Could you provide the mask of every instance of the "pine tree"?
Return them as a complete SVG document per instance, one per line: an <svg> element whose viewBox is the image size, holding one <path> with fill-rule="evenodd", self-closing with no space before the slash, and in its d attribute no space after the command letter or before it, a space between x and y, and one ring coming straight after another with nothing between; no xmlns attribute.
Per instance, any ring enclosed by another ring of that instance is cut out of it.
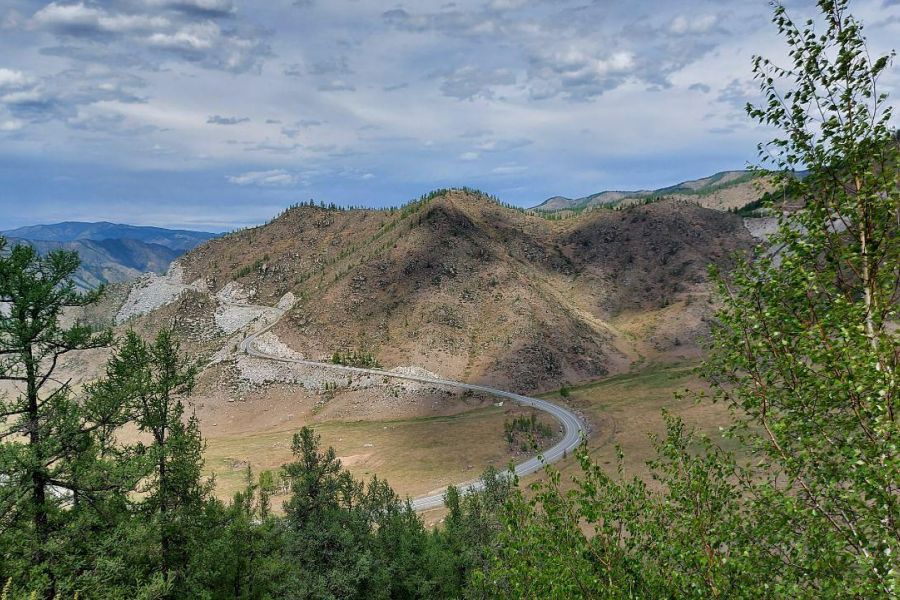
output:
<svg viewBox="0 0 900 600"><path fill-rule="evenodd" d="M140 490L146 496L141 504L141 511L151 518L157 532L159 547L159 568L164 578L177 583L183 578L183 570L188 561L187 551L191 535L195 533L197 521L211 486L202 476L204 446L200 433L199 422L194 413L186 418L184 400L193 390L197 368L180 353L180 346L171 330L162 330L151 344L144 341L133 332L129 332L117 355L117 367L113 368L109 384L123 390L133 407L137 429L150 435L151 442L138 451L145 456L148 477Z"/></svg>
<svg viewBox="0 0 900 600"><path fill-rule="evenodd" d="M4 480L0 490L0 515L7 533L26 546L35 586L44 586L48 595L53 595L53 575L47 566L50 545L64 518L62 508L94 492L92 477L87 474L95 458L96 426L82 411L72 392L70 381L61 381L55 375L61 358L69 353L107 346L111 340L110 333L99 333L80 323L65 326L60 322L65 308L83 306L95 301L102 292L80 293L72 279L81 262L75 252L56 251L42 257L28 245L17 245L8 250L5 240L0 237L0 302L7 303L0 311L0 379L14 382L22 391L21 395L0 401L0 413L3 423L0 469Z"/></svg>

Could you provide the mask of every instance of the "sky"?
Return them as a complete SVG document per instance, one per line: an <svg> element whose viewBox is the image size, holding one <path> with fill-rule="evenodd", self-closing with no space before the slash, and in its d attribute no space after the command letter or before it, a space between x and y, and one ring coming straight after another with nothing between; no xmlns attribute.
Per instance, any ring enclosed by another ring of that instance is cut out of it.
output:
<svg viewBox="0 0 900 600"><path fill-rule="evenodd" d="M377 207L400 204L435 188L467 185L487 191L514 205L532 206L553 195L577 197L608 189L651 189L756 163L756 145L773 134L749 121L742 107L759 96L750 71L754 53L784 61L787 51L769 19L771 10L766 0L419 0L403 2L364 0L150 0L64 1L0 0L0 229L67 220L109 221L221 231L264 222L292 203L310 200ZM862 20L873 54L887 53L900 37L900 0L854 0L851 11ZM812 0L793 0L785 3L797 18L812 14ZM883 90L900 92L900 77L896 66L882 79Z"/></svg>

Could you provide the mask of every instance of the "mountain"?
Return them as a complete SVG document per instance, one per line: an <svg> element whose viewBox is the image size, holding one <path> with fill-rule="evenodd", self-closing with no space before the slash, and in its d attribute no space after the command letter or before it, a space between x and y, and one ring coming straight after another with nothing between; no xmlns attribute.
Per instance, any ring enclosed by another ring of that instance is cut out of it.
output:
<svg viewBox="0 0 900 600"><path fill-rule="evenodd" d="M261 306L290 305L284 298L298 299L272 330L279 342L309 358L327 359L337 352L371 353L387 368L413 364L450 378L485 382L522 390L541 390L626 369L637 360L681 360L699 355L697 340L705 333L711 306L706 268L711 262L727 269L734 252L748 250L754 243L737 215L704 208L690 202L669 200L612 211L591 211L566 220L552 220L503 206L481 193L448 189L396 210L338 210L307 206L293 208L266 225L230 234L209 242L177 260L177 280L135 287L129 301L129 317L150 309L132 325L170 323L211 353L234 352L241 318L253 304ZM243 298L229 307L226 298ZM175 297L181 284L186 295Z"/></svg>
<svg viewBox="0 0 900 600"><path fill-rule="evenodd" d="M107 223L65 222L56 224L24 227L0 233L12 243L27 243L43 254L58 249L73 250L78 252L82 262L81 267L75 277L78 285L85 289L90 289L106 283L120 283L130 281L145 273L164 273L176 257L217 236L213 233Z"/></svg>
<svg viewBox="0 0 900 600"><path fill-rule="evenodd" d="M163 246L178 251L185 252L218 235L213 233L184 230L174 230L155 227L137 226L104 222L63 222L55 224L28 226L2 232L3 236L42 241L67 242L82 240L93 240L128 239Z"/></svg>
<svg viewBox="0 0 900 600"><path fill-rule="evenodd" d="M679 198L696 202L702 206L719 210L738 209L759 198L762 191L769 191L765 181L758 178L750 171L740 170L720 172L708 177L683 182L675 185L653 190L619 191L606 191L579 198L573 199L562 196L554 196L531 209L542 212L579 211L597 206L614 206L644 201L648 199Z"/></svg>
<svg viewBox="0 0 900 600"><path fill-rule="evenodd" d="M106 283L123 283L134 279L145 273L151 272L162 273L166 271L173 260L184 253L158 244L150 244L131 239L79 240L62 242L54 241L32 240L8 237L9 244L23 243L30 245L41 254L46 254L54 250L61 249L78 252L81 260L81 266L74 278L77 284L84 289L91 289Z"/></svg>

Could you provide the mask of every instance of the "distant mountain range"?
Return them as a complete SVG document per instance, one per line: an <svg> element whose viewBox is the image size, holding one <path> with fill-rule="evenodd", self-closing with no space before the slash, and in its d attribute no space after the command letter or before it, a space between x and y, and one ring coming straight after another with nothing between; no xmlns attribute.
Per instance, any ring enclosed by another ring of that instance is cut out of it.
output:
<svg viewBox="0 0 900 600"><path fill-rule="evenodd" d="M214 233L185 230L175 230L156 227L127 225L104 222L63 222L55 224L28 226L2 232L3 236L32 240L62 242L68 242L82 240L98 240L127 239L164 246L171 249L185 252L208 240L219 236Z"/></svg>
<svg viewBox="0 0 900 600"><path fill-rule="evenodd" d="M570 198L562 196L554 196L531 209L544 212L579 211L594 207L603 206L607 207L638 202L647 199L677 197L694 200L704 206L720 210L739 208L760 197L759 187L760 181L752 172L744 170L720 172L708 177L683 182L675 185L653 190L617 191L605 191L579 198Z"/></svg>
<svg viewBox="0 0 900 600"><path fill-rule="evenodd" d="M87 289L94 288L105 283L118 283L128 281L148 272L164 273L174 259L217 235L213 233L137 226L110 223L65 222L54 224L29 226L1 232L11 243L28 243L43 254L56 249L74 250L78 252L83 263L75 279L80 286Z"/></svg>

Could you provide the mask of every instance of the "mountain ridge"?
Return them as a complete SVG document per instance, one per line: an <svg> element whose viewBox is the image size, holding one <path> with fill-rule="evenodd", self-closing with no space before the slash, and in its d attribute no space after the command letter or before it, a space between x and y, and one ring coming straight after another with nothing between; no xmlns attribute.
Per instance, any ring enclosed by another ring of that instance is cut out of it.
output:
<svg viewBox="0 0 900 600"><path fill-rule="evenodd" d="M683 181L673 185L651 190L607 190L578 198L571 198L559 195L551 197L528 210L550 213L565 211L579 211L600 206L611 207L634 202L671 197L680 197L694 200L702 205L720 210L740 208L761 195L758 190L765 188L766 182L758 178L754 172L747 170L727 170L697 179Z"/></svg>
<svg viewBox="0 0 900 600"><path fill-rule="evenodd" d="M508 207L474 191L448 190L434 198L394 210L331 209L304 205L292 208L264 226L236 232L207 243L178 260L185 282L198 282L192 295L179 306L161 309L153 319L213 326L218 295L240 289L257 305L273 306L290 292L298 301L271 332L284 344L307 357L326 360L336 352L371 354L384 366L416 365L457 380L493 383L531 392L620 371L641 357L672 356L688 359L700 353L694 340L704 332L709 309L706 267L711 262L727 268L734 252L748 249L753 242L738 215L707 209L690 202L670 200L613 211L592 211L573 219L551 220ZM209 342L222 335L208 332L202 338Z"/></svg>
<svg viewBox="0 0 900 600"><path fill-rule="evenodd" d="M11 244L22 243L34 247L41 255L60 249L78 252L82 263L74 278L78 286L84 289L92 289L108 283L126 283L146 273L164 273L175 259L218 235L206 232L167 229L158 227L136 226L105 222L66 221L52 224L27 226L0 232Z"/></svg>
<svg viewBox="0 0 900 600"><path fill-rule="evenodd" d="M96 222L78 221L65 221L57 223L32 225L0 232L3 236L40 241L67 242L82 240L133 239L138 241L165 246L174 250L187 251L208 240L220 236L214 233L182 229L173 229L151 226L141 226L103 221Z"/></svg>

